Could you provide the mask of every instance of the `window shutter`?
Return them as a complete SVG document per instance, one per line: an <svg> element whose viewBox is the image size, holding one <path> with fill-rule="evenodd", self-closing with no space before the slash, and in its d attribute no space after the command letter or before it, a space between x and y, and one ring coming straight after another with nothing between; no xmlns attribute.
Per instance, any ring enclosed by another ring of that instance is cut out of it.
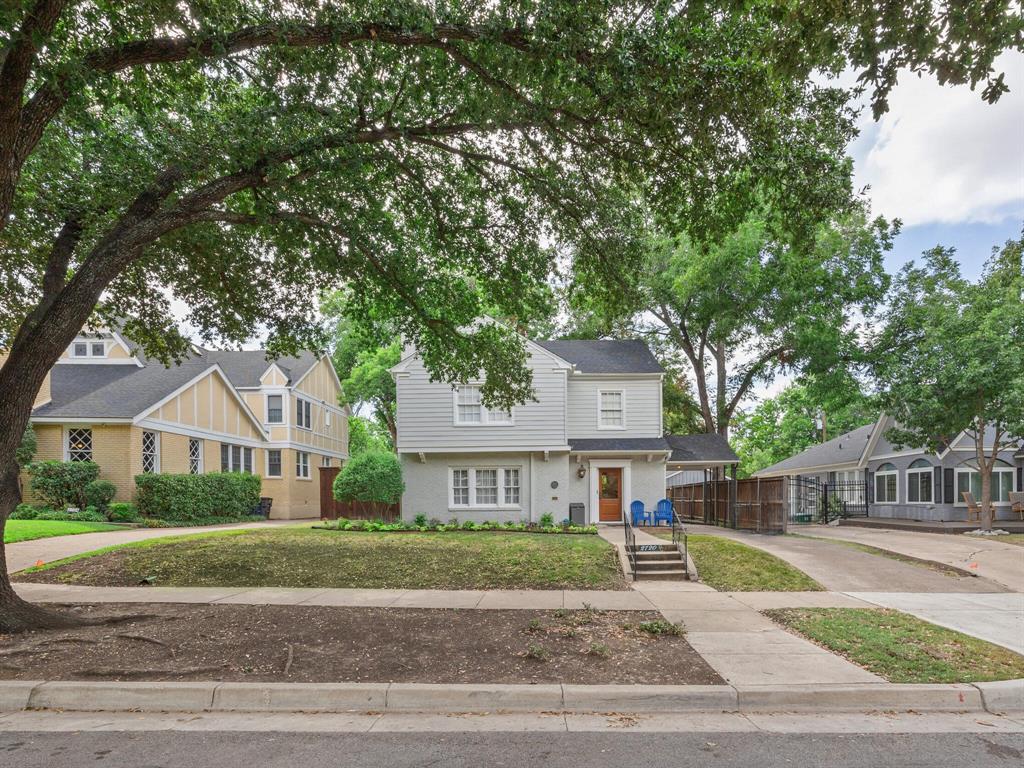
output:
<svg viewBox="0 0 1024 768"><path fill-rule="evenodd" d="M941 503L943 498L942 491L942 467L934 467L934 481L933 498L936 503Z"/></svg>
<svg viewBox="0 0 1024 768"><path fill-rule="evenodd" d="M866 469L865 474L867 490L867 503L872 504L874 503L874 482L873 484L874 474L872 471Z"/></svg>
<svg viewBox="0 0 1024 768"><path fill-rule="evenodd" d="M827 475L827 482L831 485L835 485L836 481L836 471L830 471Z"/></svg>
<svg viewBox="0 0 1024 768"><path fill-rule="evenodd" d="M954 489L954 472L953 468L945 468L943 471L943 476L944 480L943 485L943 502L947 504L952 504L956 501Z"/></svg>
<svg viewBox="0 0 1024 768"><path fill-rule="evenodd" d="M1024 466L1018 466L1016 471L1017 473L1017 478L1016 489L1019 491L1024 491Z"/></svg>

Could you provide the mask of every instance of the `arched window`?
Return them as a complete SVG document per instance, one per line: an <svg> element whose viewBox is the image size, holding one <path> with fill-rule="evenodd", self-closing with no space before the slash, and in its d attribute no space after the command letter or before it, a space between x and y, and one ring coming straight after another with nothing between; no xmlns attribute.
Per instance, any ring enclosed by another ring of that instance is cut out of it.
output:
<svg viewBox="0 0 1024 768"><path fill-rule="evenodd" d="M921 458L912 462L907 471L907 502L914 504L929 504L933 502L934 473L931 463L925 459Z"/></svg>
<svg viewBox="0 0 1024 768"><path fill-rule="evenodd" d="M981 487L981 475L977 468L978 464L974 458L963 462L956 469L956 505L965 506L962 493L969 492L979 504L982 500ZM1009 493L1015 490L1015 473L1011 464L1002 460L997 460L993 469L991 479L991 499L994 504L1009 504Z"/></svg>
<svg viewBox="0 0 1024 768"><path fill-rule="evenodd" d="M887 462L883 464L876 470L874 478L874 500L876 504L893 504L897 503L898 491L898 471L892 463Z"/></svg>

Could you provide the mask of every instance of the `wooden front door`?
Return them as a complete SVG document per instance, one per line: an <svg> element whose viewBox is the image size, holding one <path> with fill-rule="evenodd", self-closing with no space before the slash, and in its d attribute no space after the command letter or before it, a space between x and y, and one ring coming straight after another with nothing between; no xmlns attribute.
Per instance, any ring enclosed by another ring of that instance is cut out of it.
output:
<svg viewBox="0 0 1024 768"><path fill-rule="evenodd" d="M599 522L617 522L622 520L622 468L599 468Z"/></svg>

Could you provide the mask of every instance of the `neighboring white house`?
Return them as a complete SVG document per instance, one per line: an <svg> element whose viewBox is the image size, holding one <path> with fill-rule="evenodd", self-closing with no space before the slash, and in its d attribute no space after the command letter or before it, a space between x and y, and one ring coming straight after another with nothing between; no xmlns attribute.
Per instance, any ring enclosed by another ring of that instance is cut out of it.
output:
<svg viewBox="0 0 1024 768"><path fill-rule="evenodd" d="M852 484L861 483L863 489L861 499L869 517L937 521L960 521L966 519L966 507L961 493L968 491L980 502L980 476L977 470L974 439L965 433L959 435L937 454L926 450L909 448L897 449L884 436L893 425L891 417L882 415L877 421L815 446L755 473L759 477L784 477L810 479L841 487L850 495ZM1000 452L993 474L992 493L996 519L1011 519L1009 493L1024 488L1024 450ZM993 434L987 435L986 454L991 452Z"/></svg>
<svg viewBox="0 0 1024 768"><path fill-rule="evenodd" d="M486 408L481 401L478 381L454 387L442 382L432 382L418 355L411 349L392 370L397 388L397 442L406 488L402 501L402 517L409 520L421 513L431 518L485 521L535 521L550 513L556 522L570 517L570 504L583 504L586 522L617 522L634 499L651 509L666 493L666 470L678 452L681 467L696 468L735 463L736 457L719 436L700 436L696 443L682 445L688 438L662 435L662 369L643 341L574 341L526 341L536 399L505 412Z"/></svg>

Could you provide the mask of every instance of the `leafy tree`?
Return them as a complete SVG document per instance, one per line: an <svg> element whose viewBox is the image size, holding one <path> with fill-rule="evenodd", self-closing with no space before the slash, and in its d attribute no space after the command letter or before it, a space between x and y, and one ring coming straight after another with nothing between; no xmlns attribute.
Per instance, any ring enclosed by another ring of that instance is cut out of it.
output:
<svg viewBox="0 0 1024 768"><path fill-rule="evenodd" d="M871 86L880 109L900 67L933 71L948 82L986 83L984 97L995 100L1006 87L990 66L1002 48L1022 45L1012 3L931 3L909 0L881 14L866 0L831 5L746 2L711 7L698 3L566 0L300 2L268 3L257 0L119 3L25 0L0 6L0 346L9 352L0 381L0 523L19 501L15 456L35 395L49 369L85 322L127 317L125 329L147 354L169 363L188 354L189 344L174 327L168 301L181 299L201 339L241 343L255 327L268 327L272 351L287 352L324 343L312 287L349 287L364 312L394 322L398 333L417 347L434 377L455 382L485 373L484 400L503 406L529 398L531 386L521 339L500 325L465 330L484 305L499 305L509 317L527 317L558 246L577 283L595 296L611 295L637 261L638 198L653 201L655 216L701 234L734 227L760 187L782 200L783 214L797 221L848 195L848 170L834 161L853 129L843 93L809 77L853 66ZM30 607L14 595L0 557L0 631L72 621Z"/></svg>
<svg viewBox="0 0 1024 768"><path fill-rule="evenodd" d="M790 457L811 446L877 420L879 414L877 404L863 393L854 380L848 380L847 385L836 391L822 392L811 382L804 381L791 384L774 397L766 398L749 411L737 413L734 423L731 443L740 457L739 471L745 476ZM818 427L818 420L824 414L825 431Z"/></svg>
<svg viewBox="0 0 1024 768"><path fill-rule="evenodd" d="M394 444L391 440L389 432L385 429L375 420L353 415L348 418L349 434L349 452L350 458L366 452L385 452L394 450Z"/></svg>
<svg viewBox="0 0 1024 768"><path fill-rule="evenodd" d="M699 406L693 396L691 385L683 376L667 364L662 390L663 430L669 434L692 434L704 431Z"/></svg>
<svg viewBox="0 0 1024 768"><path fill-rule="evenodd" d="M405 488L398 458L393 452L367 452L357 455L348 461L334 480L333 493L337 500L349 502L359 502L370 505L374 514L382 515L388 506L398 503Z"/></svg>
<svg viewBox="0 0 1024 768"><path fill-rule="evenodd" d="M357 357L348 377L342 381L343 394L349 403L354 405L369 404L373 409L373 417L387 429L391 445L397 445L397 428L396 424L397 398L395 382L389 369L400 361L402 351L400 343L396 340L387 346L365 350Z"/></svg>
<svg viewBox="0 0 1024 768"><path fill-rule="evenodd" d="M1016 448L1024 434L1024 368L1021 364L1024 334L1024 237L994 250L978 283L963 279L952 248L937 247L924 255L924 265L909 264L900 272L883 318L885 327L873 340L872 357L883 408L897 423L886 435L895 445L941 450L963 432L973 440L981 484L982 526L987 530L992 528L991 475L1000 451Z"/></svg>
<svg viewBox="0 0 1024 768"><path fill-rule="evenodd" d="M798 234L772 216L752 215L722 241L699 240L687 235L652 237L632 291L624 292L624 302L601 306L584 297L576 303L582 312L595 314L620 332L648 338L666 354L679 358L694 378L704 431L727 435L734 416L755 385L769 383L781 372L815 374L821 386L831 379L838 383L858 348L857 314L872 310L889 283L882 262L895 230L881 220L870 221L856 213L835 224L820 225L809 237Z"/></svg>

